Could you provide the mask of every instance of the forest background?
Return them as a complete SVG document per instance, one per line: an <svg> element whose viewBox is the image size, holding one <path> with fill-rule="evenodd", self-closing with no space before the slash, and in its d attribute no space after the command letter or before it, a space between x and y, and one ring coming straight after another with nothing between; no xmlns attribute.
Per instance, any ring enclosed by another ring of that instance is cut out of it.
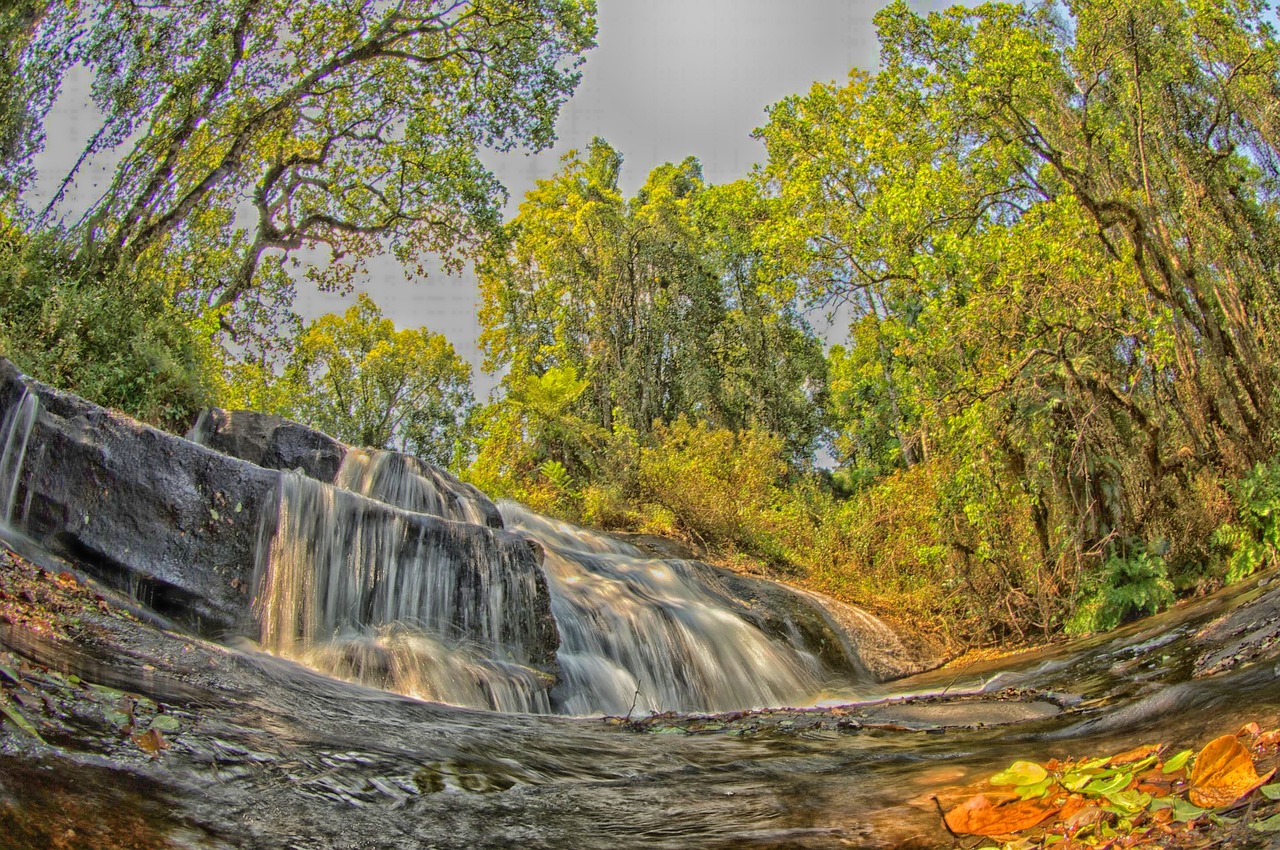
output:
<svg viewBox="0 0 1280 850"><path fill-rule="evenodd" d="M21 0L0 13L8 87L0 101L0 352L33 376L178 431L204 406L251 407L308 422L354 444L404 449L451 468L492 495L602 528L679 536L730 567L776 576L911 622L955 647L1103 629L1254 572L1276 557L1280 479L1274 420L1277 350L1269 330L1280 307L1280 54L1274 14L1264 3L1125 0L966 7L921 16L899 1L876 15L880 69L779 100L757 133L766 155L746 179L711 185L695 158L658 166L630 197L619 188L624 153L598 138L529 191L512 220L503 221L503 190L481 159L485 149L546 148L596 32L594 4L570 0L311 4L284 0L150 4ZM396 327L366 295L344 313L304 323L292 308L299 282L350 292L372 259L388 252L407 268L474 263L482 287L481 346L500 393L477 405L469 367L440 334ZM87 69L103 122L84 155L114 151L118 162L100 199L74 221L31 207L27 191L57 84L71 68ZM846 344L825 347L807 317L835 306L851 320Z"/></svg>

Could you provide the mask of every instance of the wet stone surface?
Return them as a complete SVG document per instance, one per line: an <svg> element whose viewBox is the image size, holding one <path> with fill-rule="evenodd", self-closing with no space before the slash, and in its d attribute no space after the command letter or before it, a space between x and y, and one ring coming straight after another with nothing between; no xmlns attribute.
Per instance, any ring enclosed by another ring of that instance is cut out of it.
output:
<svg viewBox="0 0 1280 850"><path fill-rule="evenodd" d="M230 648L160 629L128 614L72 576L0 553L0 613L8 618L0 632L0 828L14 849L81 846L382 848L455 847L950 847L932 801L1007 766L1013 760L1112 751L1154 735L1174 746L1203 739L1207 730L1232 731L1244 719L1280 721L1280 692L1268 647L1222 672L1190 678L1191 663L1257 631L1248 624L1274 602L1274 588L1253 586L1102 638L918 677L858 704L709 716L566 719L459 710L415 701L336 681L252 650Z"/></svg>

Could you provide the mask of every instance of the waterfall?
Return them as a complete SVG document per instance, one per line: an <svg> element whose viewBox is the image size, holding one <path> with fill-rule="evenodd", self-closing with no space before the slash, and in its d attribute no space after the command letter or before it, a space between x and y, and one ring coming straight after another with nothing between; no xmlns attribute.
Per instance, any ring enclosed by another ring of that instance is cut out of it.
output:
<svg viewBox="0 0 1280 850"><path fill-rule="evenodd" d="M522 539L483 527L400 510L289 471L281 474L277 511L265 517L259 536L255 610L261 625L262 644L272 652L301 661L326 673L426 699L504 711L545 712L550 709L546 690L554 677L535 666L541 642L538 619L540 588L534 551Z"/></svg>
<svg viewBox="0 0 1280 850"><path fill-rule="evenodd" d="M30 492L21 511L17 513L19 488L21 473L27 454L29 441L39 413L39 398L24 388L16 404L11 407L0 424L0 522L11 527L15 519L24 520L30 505Z"/></svg>
<svg viewBox="0 0 1280 850"><path fill-rule="evenodd" d="M563 677L552 695L560 712L578 715L660 711L727 711L769 706L798 705L814 700L820 688L820 666L812 654L768 636L733 610L732 605L703 582L691 561L651 559L625 543L538 515L510 502L499 506L508 527L528 534L543 545L552 610L560 633L559 663Z"/></svg>
<svg viewBox="0 0 1280 850"><path fill-rule="evenodd" d="M352 448L344 457L333 483L337 486L411 511L431 514L448 519L485 525L489 520L489 514L484 510L486 499L476 490L412 456L396 452Z"/></svg>
<svg viewBox="0 0 1280 850"><path fill-rule="evenodd" d="M202 417L188 437L282 472L275 512L266 510L257 547L255 608L264 648L335 676L419 697L471 707L580 715L673 711L722 711L812 703L833 668L810 652L812 633L792 627L787 615L762 616L707 565L678 560L656 560L619 541L534 514L516 505L497 506L475 488L407 454L352 448L289 421L253 413L217 411ZM531 554L529 539L541 547L541 559Z"/></svg>

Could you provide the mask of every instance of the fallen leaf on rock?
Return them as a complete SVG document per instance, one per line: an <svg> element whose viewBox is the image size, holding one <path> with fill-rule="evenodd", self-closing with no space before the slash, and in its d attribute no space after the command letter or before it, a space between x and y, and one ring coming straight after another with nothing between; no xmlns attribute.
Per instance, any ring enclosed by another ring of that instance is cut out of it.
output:
<svg viewBox="0 0 1280 850"><path fill-rule="evenodd" d="M1060 810L1061 806L1048 799L1034 799L1009 801L983 794L978 794L945 814L945 822L952 833L988 836L1008 835L1034 826Z"/></svg>
<svg viewBox="0 0 1280 850"><path fill-rule="evenodd" d="M1165 774L1171 774L1184 769L1192 754L1192 750L1188 749L1178 753L1166 761L1160 771Z"/></svg>
<svg viewBox="0 0 1280 850"><path fill-rule="evenodd" d="M994 786L1020 786L1037 784L1045 780L1048 775L1047 771L1038 764L1027 761L1016 761L1009 768L991 777L989 781Z"/></svg>
<svg viewBox="0 0 1280 850"><path fill-rule="evenodd" d="M1254 747L1265 748L1274 747L1280 744L1280 729L1265 732L1258 735L1254 743Z"/></svg>
<svg viewBox="0 0 1280 850"><path fill-rule="evenodd" d="M1191 777L1190 801L1199 807L1212 808L1230 805L1266 781L1274 771L1264 777L1258 775L1249 751L1234 735L1224 735L1208 743L1197 755Z"/></svg>
<svg viewBox="0 0 1280 850"><path fill-rule="evenodd" d="M144 733L132 736L132 739L139 748L149 755L153 757L157 756L160 751L169 748L169 744L157 729L153 728Z"/></svg>

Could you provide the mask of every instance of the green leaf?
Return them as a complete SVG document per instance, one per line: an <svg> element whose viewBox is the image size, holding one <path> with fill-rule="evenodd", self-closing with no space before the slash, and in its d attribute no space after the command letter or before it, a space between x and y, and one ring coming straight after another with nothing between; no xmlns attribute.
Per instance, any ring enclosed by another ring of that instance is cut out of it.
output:
<svg viewBox="0 0 1280 850"><path fill-rule="evenodd" d="M1081 791L1095 778L1094 774L1078 772L1069 772L1062 777L1061 783L1068 791L1075 792Z"/></svg>
<svg viewBox="0 0 1280 850"><path fill-rule="evenodd" d="M1100 796L1108 796L1124 790L1132 781L1132 775L1121 772L1110 777L1097 779L1085 786L1084 793Z"/></svg>
<svg viewBox="0 0 1280 850"><path fill-rule="evenodd" d="M1035 785L1045 780L1048 775L1047 771L1040 765L1032 762L1022 761L1017 761L1007 769L991 777L989 781L992 785L1001 786L1022 786Z"/></svg>
<svg viewBox="0 0 1280 850"><path fill-rule="evenodd" d="M1250 824L1252 829L1262 832L1275 832L1280 831L1280 813L1269 817L1263 820L1254 822Z"/></svg>
<svg viewBox="0 0 1280 850"><path fill-rule="evenodd" d="M1183 768L1187 763L1193 753L1191 749L1187 749L1178 753L1167 760L1162 768L1162 773L1169 774L1177 771Z"/></svg>
<svg viewBox="0 0 1280 850"><path fill-rule="evenodd" d="M1107 801L1121 814L1126 816L1133 815L1146 809L1152 801L1151 794L1144 792L1140 792L1135 789L1115 793L1106 796Z"/></svg>
<svg viewBox="0 0 1280 850"><path fill-rule="evenodd" d="M0 712L20 729L43 744L45 742L31 723L20 713L8 703L7 698L5 698L0 701Z"/></svg>
<svg viewBox="0 0 1280 850"><path fill-rule="evenodd" d="M1174 818L1181 822L1188 822L1196 819L1204 815L1210 810L1198 807L1188 801L1178 797L1173 797L1169 798L1163 798L1171 801L1171 807L1173 811Z"/></svg>
<svg viewBox="0 0 1280 850"><path fill-rule="evenodd" d="M1280 783L1274 783L1272 784L1264 785L1259 789L1265 797L1271 800L1280 800Z"/></svg>
<svg viewBox="0 0 1280 850"><path fill-rule="evenodd" d="M177 718L167 714L157 714L151 721L149 728L158 730L165 733L177 733L180 729L180 723Z"/></svg>
<svg viewBox="0 0 1280 850"><path fill-rule="evenodd" d="M1055 780L1050 776L1046 776L1042 781L1032 784L1020 785L1015 788L1015 792L1021 800L1044 797L1055 784Z"/></svg>

